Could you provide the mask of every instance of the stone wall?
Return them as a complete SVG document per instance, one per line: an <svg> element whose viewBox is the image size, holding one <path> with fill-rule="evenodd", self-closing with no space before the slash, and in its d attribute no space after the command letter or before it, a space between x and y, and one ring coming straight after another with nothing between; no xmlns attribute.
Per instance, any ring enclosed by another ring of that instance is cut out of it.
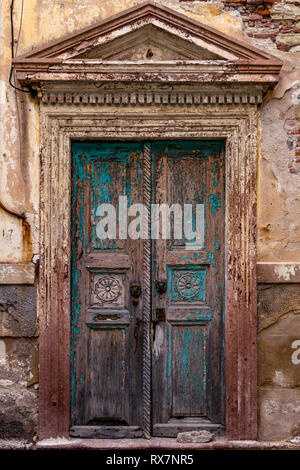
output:
<svg viewBox="0 0 300 470"><path fill-rule="evenodd" d="M259 407L259 439L264 440L278 440L300 435L300 376L299 372L300 354L300 341L296 350L294 343L299 340L300 324L300 289L298 284L264 284L259 286L258 299L259 324L258 347L258 361Z"/></svg>
<svg viewBox="0 0 300 470"><path fill-rule="evenodd" d="M0 439L17 438L32 440L36 430L37 414L38 362L38 353L36 315L36 290L34 286L28 285L12 285L8 286L2 285L0 289Z"/></svg>
<svg viewBox="0 0 300 470"><path fill-rule="evenodd" d="M37 101L26 94L14 91L8 84L11 61L10 38L10 0L2 0L0 7L0 118L2 124L0 134L0 272L0 342L0 437L33 438L37 424L38 358L38 340L34 285L21 285L30 281L17 266L26 264L34 274L32 261L37 261L39 250L39 118ZM300 1L246 0L201 1L197 0L158 0L163 4L237 38L251 43L281 58L284 62L280 81L273 92L269 92L261 108L258 186L258 261L269 263L300 263L300 53ZM299 365L292 363L292 343L300 338L300 285L287 283L283 276L280 284L261 284L259 290L259 438L264 440L285 439L300 433L300 410ZM17 53L25 53L33 48L98 21L138 3L143 0L32 0L24 4L21 33ZM21 16L22 0L15 0L14 21L17 37ZM9 276L8 265L14 273L9 286L5 281Z"/></svg>

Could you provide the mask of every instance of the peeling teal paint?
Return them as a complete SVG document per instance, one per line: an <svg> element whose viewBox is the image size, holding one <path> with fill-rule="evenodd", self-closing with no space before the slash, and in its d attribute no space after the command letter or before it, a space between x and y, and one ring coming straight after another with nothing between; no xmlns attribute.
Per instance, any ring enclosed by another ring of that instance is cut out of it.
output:
<svg viewBox="0 0 300 470"><path fill-rule="evenodd" d="M219 250L220 249L220 245L216 237L214 240L214 244L215 250Z"/></svg>
<svg viewBox="0 0 300 470"><path fill-rule="evenodd" d="M217 194L210 194L210 202L212 207L211 210L213 215L215 216L216 214L216 209L220 207L221 207L221 195L219 191Z"/></svg>

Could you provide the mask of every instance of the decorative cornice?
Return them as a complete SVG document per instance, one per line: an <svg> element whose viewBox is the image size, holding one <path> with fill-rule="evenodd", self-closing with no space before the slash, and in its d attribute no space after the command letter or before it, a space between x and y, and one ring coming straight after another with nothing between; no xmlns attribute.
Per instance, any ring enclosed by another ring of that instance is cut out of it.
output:
<svg viewBox="0 0 300 470"><path fill-rule="evenodd" d="M262 102L262 91L257 90L253 92L218 92L214 93L202 92L186 92L182 91L178 92L171 91L169 92L147 91L117 91L96 93L92 92L84 92L80 93L74 92L40 92L39 95L43 104L47 104L92 105L143 105L141 106L152 105L229 105L250 104L255 105Z"/></svg>
<svg viewBox="0 0 300 470"><path fill-rule="evenodd" d="M144 83L264 83L274 85L278 80L282 62L277 58L264 51L254 48L249 44L228 36L216 29L211 28L175 11L154 2L148 1L91 26L24 55L14 58L13 63L17 79L21 85L37 89L44 83L70 82L83 83L117 82ZM137 34L147 42L147 31L148 27L154 27L165 35L161 43L162 48L179 51L183 46L185 56L178 60L175 53L174 60L148 59L134 53L130 61L116 59L115 54L136 48L137 42ZM203 60L203 51L209 54L209 60Z"/></svg>

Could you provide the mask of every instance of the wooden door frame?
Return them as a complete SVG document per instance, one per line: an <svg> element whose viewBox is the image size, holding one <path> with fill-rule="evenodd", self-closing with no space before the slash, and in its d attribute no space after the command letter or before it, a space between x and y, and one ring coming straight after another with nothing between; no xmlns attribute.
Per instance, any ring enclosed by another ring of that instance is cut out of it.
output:
<svg viewBox="0 0 300 470"><path fill-rule="evenodd" d="M71 187L71 140L127 140L226 139L226 172L225 298L225 365L226 387L226 434L229 439L257 439L257 358L256 343L257 339L256 320L257 313L256 256L257 144L258 104L262 98L255 90L240 93L223 93L224 100L212 101L211 95L199 103L191 93L180 92L180 96L184 95L183 104L177 99L164 102L159 97L149 108L143 100L134 104L121 107L113 101L96 104L90 99L86 105L82 100L77 104L54 96L50 101L50 95L41 95L40 110L41 187L40 192L40 263L38 307L40 334L39 439L69 435L70 395L70 358L73 352L70 348L70 215ZM143 398L149 402L149 389Z"/></svg>

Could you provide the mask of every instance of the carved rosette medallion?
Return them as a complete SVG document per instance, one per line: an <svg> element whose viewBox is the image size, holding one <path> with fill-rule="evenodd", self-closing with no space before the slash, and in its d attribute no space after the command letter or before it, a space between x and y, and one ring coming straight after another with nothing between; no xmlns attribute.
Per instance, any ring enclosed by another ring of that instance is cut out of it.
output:
<svg viewBox="0 0 300 470"><path fill-rule="evenodd" d="M116 301L120 296L122 291L120 283L117 279L112 276L103 276L99 278L94 287L94 291L95 295L101 302L112 303Z"/></svg>
<svg viewBox="0 0 300 470"><path fill-rule="evenodd" d="M202 277L195 273L187 272L188 273L178 274L176 277L175 284L175 288L178 295L181 299L186 300L190 300L199 297L200 292L203 287L203 281Z"/></svg>

